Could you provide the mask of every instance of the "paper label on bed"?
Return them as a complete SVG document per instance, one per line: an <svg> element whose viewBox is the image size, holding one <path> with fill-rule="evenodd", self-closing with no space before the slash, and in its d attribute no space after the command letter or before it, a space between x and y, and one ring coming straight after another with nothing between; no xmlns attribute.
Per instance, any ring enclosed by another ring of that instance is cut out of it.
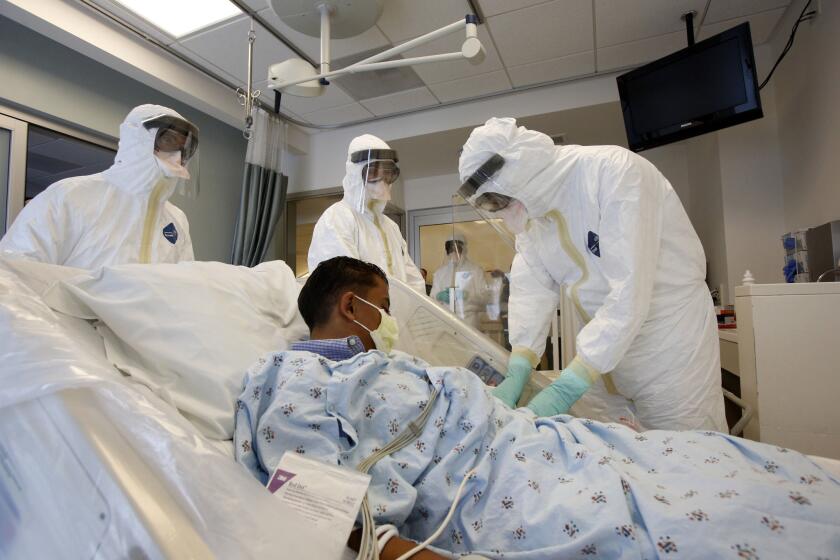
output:
<svg viewBox="0 0 840 560"><path fill-rule="evenodd" d="M287 507L307 521L307 536L301 535L301 542L306 542L306 551L297 551L296 558L328 559L341 558L371 478L356 471L305 458L295 453L285 453L279 462L267 485L268 490Z"/></svg>

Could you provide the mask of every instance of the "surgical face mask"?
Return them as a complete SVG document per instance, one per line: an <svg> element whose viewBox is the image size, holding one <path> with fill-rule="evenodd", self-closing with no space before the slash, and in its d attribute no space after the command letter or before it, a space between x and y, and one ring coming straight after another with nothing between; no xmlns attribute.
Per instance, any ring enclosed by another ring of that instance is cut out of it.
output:
<svg viewBox="0 0 840 560"><path fill-rule="evenodd" d="M396 320L383 309L354 294L355 298L373 307L379 311L381 319L379 326L372 330L360 322L354 319L354 322L369 332L374 343L377 349L385 353L390 353L397 342L399 337L399 329Z"/></svg>
<svg viewBox="0 0 840 560"><path fill-rule="evenodd" d="M506 227L513 233L518 235L527 229L529 218L526 208L519 200L514 199L506 207L496 212L495 215L501 217L504 221Z"/></svg>
<svg viewBox="0 0 840 560"><path fill-rule="evenodd" d="M162 173L167 177L174 177L186 179L191 178L187 168L182 165L182 155L181 151L162 152L156 151L155 156Z"/></svg>
<svg viewBox="0 0 840 560"><path fill-rule="evenodd" d="M392 184L382 181L374 183L366 183L365 187L368 198L372 200L383 201L387 201L391 200L391 194Z"/></svg>

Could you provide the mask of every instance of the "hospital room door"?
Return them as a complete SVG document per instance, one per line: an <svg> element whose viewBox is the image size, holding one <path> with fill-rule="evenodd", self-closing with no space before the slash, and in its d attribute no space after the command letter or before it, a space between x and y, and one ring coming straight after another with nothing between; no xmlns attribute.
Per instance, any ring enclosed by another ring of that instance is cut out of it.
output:
<svg viewBox="0 0 840 560"><path fill-rule="evenodd" d="M473 325L502 346L508 348L507 317L508 276L514 253L513 248L503 244L490 225L465 206L454 206L409 212L407 228L409 251L413 259L424 272L428 291L435 291L429 295L469 324ZM457 254L446 254L445 244L453 235L466 242L465 256L469 264L453 264L458 258ZM447 294L440 293L451 288L453 297L452 303L445 301Z"/></svg>
<svg viewBox="0 0 840 560"><path fill-rule="evenodd" d="M509 274L515 251L496 232L493 226L479 216L468 205L456 204L452 206L410 211L408 215L407 238L410 255L425 274L430 296L463 320L477 328L500 345L510 350L508 323ZM560 369L574 353L574 325L566 325L558 310L539 369L548 370ZM465 267L452 265L453 255L446 255L445 244L453 236L466 240L466 256L472 264ZM447 299L441 288L453 288L454 303L440 300ZM459 300L459 293L465 291L463 300ZM477 274L483 274L481 278L471 278ZM479 291L483 292L480 298L475 297ZM439 279L435 283L436 272Z"/></svg>

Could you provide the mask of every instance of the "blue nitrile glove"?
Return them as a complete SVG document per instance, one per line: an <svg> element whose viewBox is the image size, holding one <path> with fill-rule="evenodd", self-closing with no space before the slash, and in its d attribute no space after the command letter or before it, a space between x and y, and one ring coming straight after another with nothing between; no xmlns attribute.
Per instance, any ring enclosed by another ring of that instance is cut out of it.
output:
<svg viewBox="0 0 840 560"><path fill-rule="evenodd" d="M443 290L437 293L436 295L436 299L442 303L448 304L449 302L449 290L447 289L448 290Z"/></svg>
<svg viewBox="0 0 840 560"><path fill-rule="evenodd" d="M783 269L783 272L787 283L792 283L795 281L795 277L797 273L797 265L795 259L789 259L786 263Z"/></svg>
<svg viewBox="0 0 840 560"><path fill-rule="evenodd" d="M525 385L529 379L532 368L531 360L522 355L516 354L512 354L508 366L508 370L504 381L492 390L492 394L511 408L515 408L523 390Z"/></svg>
<svg viewBox="0 0 840 560"><path fill-rule="evenodd" d="M571 406L592 386L592 377L585 366L576 359L565 369L561 373L559 377L539 393L526 406L535 413L537 417L544 417L567 413Z"/></svg>

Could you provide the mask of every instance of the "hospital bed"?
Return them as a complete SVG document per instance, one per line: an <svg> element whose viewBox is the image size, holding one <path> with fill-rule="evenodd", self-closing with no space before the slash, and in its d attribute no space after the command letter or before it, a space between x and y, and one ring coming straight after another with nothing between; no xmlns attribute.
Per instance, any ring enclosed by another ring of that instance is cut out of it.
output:
<svg viewBox="0 0 840 560"><path fill-rule="evenodd" d="M232 443L209 440L169 404L144 387L127 381L106 358L101 338L88 321L50 311L40 298L51 278L25 277L0 261L0 452L0 558L259 558L276 556L291 536L277 517L274 499L232 458ZM507 353L481 334L468 328L426 298L418 296L396 280L391 287L392 306L402 328L402 348L431 363L467 366L489 380L503 370ZM840 461L820 460L822 464L840 477ZM549 382L538 374L537 384Z"/></svg>

